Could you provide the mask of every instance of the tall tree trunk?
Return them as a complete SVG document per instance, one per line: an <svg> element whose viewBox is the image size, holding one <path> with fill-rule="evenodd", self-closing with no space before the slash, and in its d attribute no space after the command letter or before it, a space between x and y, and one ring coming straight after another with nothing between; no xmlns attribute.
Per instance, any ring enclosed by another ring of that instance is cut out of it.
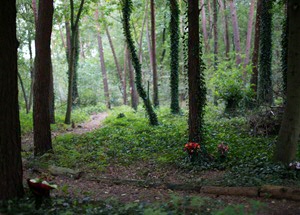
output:
<svg viewBox="0 0 300 215"><path fill-rule="evenodd" d="M54 86L53 73L53 69L52 60L51 62L50 78L49 93L49 106L50 122L51 124L55 124L55 101Z"/></svg>
<svg viewBox="0 0 300 215"><path fill-rule="evenodd" d="M272 76L272 64L271 66L272 60L272 7L273 1L267 0L262 0L261 16L260 29L260 52L259 61L260 65L259 67L258 90L258 100L260 104L265 104L270 105L273 103L273 99Z"/></svg>
<svg viewBox="0 0 300 215"><path fill-rule="evenodd" d="M222 15L222 20L224 28L224 38L225 50L225 54L226 58L229 58L230 46L229 36L228 27L228 19L226 11L226 1L222 0L219 0L220 10L220 11Z"/></svg>
<svg viewBox="0 0 300 215"><path fill-rule="evenodd" d="M256 96L257 94L258 76L258 68L259 50L260 30L261 12L261 4L262 0L257 0L256 19L255 27L254 44L253 52L252 57L252 73L250 82L251 86L252 89Z"/></svg>
<svg viewBox="0 0 300 215"><path fill-rule="evenodd" d="M287 0L285 2L284 14L284 18L282 26L281 44L282 48L281 55L281 68L283 83L283 97L284 103L286 103L287 89L287 79L288 61L288 41L289 43L288 34L289 28L288 23L289 21L287 13Z"/></svg>
<svg viewBox="0 0 300 215"><path fill-rule="evenodd" d="M189 141L194 142L200 143L203 139L203 122L205 99L206 95L203 76L203 69L201 65L202 61L200 56L201 52L199 32L199 0L189 0L188 3L188 76L189 98Z"/></svg>
<svg viewBox="0 0 300 215"><path fill-rule="evenodd" d="M103 84L104 88L104 93L106 102L106 106L109 110L111 107L109 91L107 76L107 74L105 64L103 48L101 33L100 28L99 21L98 23L99 17L99 12L96 8L95 17L97 29L97 37L98 45L99 57L101 68Z"/></svg>
<svg viewBox="0 0 300 215"><path fill-rule="evenodd" d="M232 20L233 30L234 37L234 41L236 56L236 63L238 66L241 62L242 61L241 56L240 40L239 29L237 16L236 11L235 0L229 0L230 4L230 8ZM244 76L243 78L245 78Z"/></svg>
<svg viewBox="0 0 300 215"><path fill-rule="evenodd" d="M218 62L218 30L217 25L218 15L217 0L213 0L213 27L214 43L214 69L217 70Z"/></svg>
<svg viewBox="0 0 300 215"><path fill-rule="evenodd" d="M141 65L139 61L135 46L134 45L131 33L130 22L130 17L132 10L132 1L130 0L122 0L122 5L123 25L123 29L127 44L130 51L131 57L136 74L135 78L135 82L137 87L137 90L139 95L143 100L145 108L147 112L150 123L150 125L158 125L158 121L157 116L152 107L150 100L145 91L142 85L142 72Z"/></svg>
<svg viewBox="0 0 300 215"><path fill-rule="evenodd" d="M50 88L49 86L51 73L51 48L50 50L52 28L53 10L53 0L46 0L40 2L38 12L39 16L37 24L35 44L36 50L35 72L33 110L34 139L34 156L42 155L48 151L52 150L52 146L50 124L49 100Z"/></svg>
<svg viewBox="0 0 300 215"><path fill-rule="evenodd" d="M152 67L153 77L153 101L154 107L158 107L159 106L158 91L158 76L157 72L156 53L156 42L155 23L155 4L154 0L150 0L151 14L151 38L152 44L151 49L151 53L153 61Z"/></svg>
<svg viewBox="0 0 300 215"><path fill-rule="evenodd" d="M34 77L34 63L31 44L32 41L30 35L29 38L28 44L29 52L30 60L29 58L30 64L30 79L31 77L30 88L28 105L27 110L28 108L29 112L32 106L33 98L33 93Z"/></svg>
<svg viewBox="0 0 300 215"><path fill-rule="evenodd" d="M32 0L32 6L34 17L35 26L37 26L38 17L38 13L37 8L36 0Z"/></svg>
<svg viewBox="0 0 300 215"><path fill-rule="evenodd" d="M0 71L0 179L0 200L5 200L22 197L24 192L22 181L23 176L21 154L21 140L19 114L18 99L18 90L17 75L18 71L17 64L17 54L18 42L16 36L16 0L6 0L1 3L0 12Z"/></svg>
<svg viewBox="0 0 300 215"><path fill-rule="evenodd" d="M210 40L212 38L213 26L213 12L211 7L211 3L210 1L212 0L206 0L207 2L207 6L209 18L209 31L208 36Z"/></svg>
<svg viewBox="0 0 300 215"><path fill-rule="evenodd" d="M148 18L148 0L146 0L145 3L145 9L143 22L140 36L139 49L139 58L141 65L142 63L143 58L142 55L142 45L144 30L145 24L149 21L147 20Z"/></svg>
<svg viewBox="0 0 300 215"><path fill-rule="evenodd" d="M123 91L124 89L123 94L123 104L126 105L127 105L127 80L126 82L127 78L127 61L129 64L128 60L129 61L128 57L129 57L127 45L125 45L124 54L124 73L122 83L123 83L122 85L124 86Z"/></svg>
<svg viewBox="0 0 300 215"><path fill-rule="evenodd" d="M244 68L249 64L250 58L251 43L252 35L253 23L254 15L254 11L256 0L251 0L249 12L248 26L247 29L246 46L245 54L244 67ZM245 70L244 77L248 76Z"/></svg>
<svg viewBox="0 0 300 215"><path fill-rule="evenodd" d="M287 164L295 159L296 155L300 131L300 72L300 45L299 41L300 35L300 2L297 0L289 0L288 3L289 30L288 35L289 35L288 54L288 65L287 82L288 80L287 89L287 102L285 111L279 134L277 143L274 155L275 160L282 162Z"/></svg>
<svg viewBox="0 0 300 215"><path fill-rule="evenodd" d="M73 0L70 0L71 16L71 42L70 40L71 45L70 56L68 66L68 72L69 70L68 79L68 90L67 107L65 119L65 124L70 124L71 122L72 101L73 89L74 69L75 69L74 64L75 59L76 55L75 56L76 49L75 51L76 35L76 31L78 28L78 26L81 15L83 9L83 5L85 0L81 0L81 1L78 12L76 18L74 16L74 4Z"/></svg>
<svg viewBox="0 0 300 215"><path fill-rule="evenodd" d="M204 0L201 0L201 15L202 27L204 42L205 47L205 51L208 53L210 49L209 44L208 36L207 32L207 28L206 24L207 22L206 15L205 4Z"/></svg>
<svg viewBox="0 0 300 215"><path fill-rule="evenodd" d="M24 86L23 81L19 72L17 73L19 81L23 95L24 99L26 112L27 114L29 113L28 104L28 98L26 94L26 91Z"/></svg>
<svg viewBox="0 0 300 215"><path fill-rule="evenodd" d="M124 99L124 93L126 93L125 90L126 92L125 84L124 80L122 76L122 72L120 67L119 64L115 51L113 44L112 39L109 32L107 25L105 28L107 37L110 45L114 60L116 66L117 72L120 82L120 83L122 86L121 92L123 96Z"/></svg>
<svg viewBox="0 0 300 215"><path fill-rule="evenodd" d="M134 72L131 59L129 53L128 54L128 49L126 49L127 51L128 62L129 74L130 86L131 102L131 107L136 111L137 111L138 105L138 97L136 87L134 81Z"/></svg>
<svg viewBox="0 0 300 215"><path fill-rule="evenodd" d="M170 78L171 94L171 113L176 114L180 113L179 100L179 94L178 96L179 91L178 87L179 83L179 41L180 37L179 24L179 19L180 13L179 6L177 0L170 0L170 14L171 12L170 21L170 43L171 45L170 50L171 60L170 58L171 64L170 62L171 72Z"/></svg>

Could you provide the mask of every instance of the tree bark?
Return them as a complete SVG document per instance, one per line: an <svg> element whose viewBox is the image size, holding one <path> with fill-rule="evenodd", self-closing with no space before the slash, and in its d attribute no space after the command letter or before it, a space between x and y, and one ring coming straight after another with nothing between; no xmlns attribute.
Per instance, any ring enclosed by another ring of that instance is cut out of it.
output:
<svg viewBox="0 0 300 215"><path fill-rule="evenodd" d="M210 49L209 44L207 29L207 24L206 26L207 21L206 16L205 4L204 0L201 0L201 15L202 27L204 42L205 47L205 51L208 53Z"/></svg>
<svg viewBox="0 0 300 215"><path fill-rule="evenodd" d="M217 70L218 64L218 32L217 27L218 15L217 0L213 0L213 27L214 43L214 69Z"/></svg>
<svg viewBox="0 0 300 215"><path fill-rule="evenodd" d="M17 73L19 81L23 95L24 100L25 104L26 114L30 113L29 112L28 105L28 99L25 88L23 82L22 78L19 72Z"/></svg>
<svg viewBox="0 0 300 215"><path fill-rule="evenodd" d="M127 64L128 60L129 62L128 57L128 49L126 44L125 43L124 56L124 73L122 82L124 87L123 90L124 88L123 95L123 104L126 105L127 105L127 67L128 69Z"/></svg>
<svg viewBox="0 0 300 215"><path fill-rule="evenodd" d="M148 16L148 0L146 0L145 3L145 9L143 22L140 36L139 49L139 58L141 65L143 60L142 53L143 53L142 50L142 45L144 30L145 24L149 21L147 20Z"/></svg>
<svg viewBox="0 0 300 215"><path fill-rule="evenodd" d="M259 50L259 46L260 30L261 12L261 0L258 0L257 2L256 17L255 30L254 41L254 45L252 57L252 73L250 82L251 86L252 89L256 96L257 94L258 76L258 68Z"/></svg>
<svg viewBox="0 0 300 215"><path fill-rule="evenodd" d="M75 38L76 33L76 29L77 29L83 8L83 5L85 0L81 0L81 1L78 12L76 18L74 16L74 4L73 0L70 0L71 16L71 34L72 32L71 39L70 43L71 41L70 59L68 65L69 76L68 79L68 90L67 107L65 119L65 124L70 124L71 122L72 101L73 89L74 70L75 52L75 42L76 36Z"/></svg>
<svg viewBox="0 0 300 215"><path fill-rule="evenodd" d="M297 0L289 0L288 2L289 32L288 57L287 88L287 102L285 111L279 134L277 143L274 155L275 160L282 162L287 164L295 159L296 155L300 131L300 108L299 110L300 102L300 45L299 41L300 35L300 2Z"/></svg>
<svg viewBox="0 0 300 215"><path fill-rule="evenodd" d="M5 200L22 197L24 193L22 181L23 176L21 154L21 140L19 114L18 99L18 90L17 75L18 71L17 64L17 54L18 42L16 36L16 0L6 0L1 2L0 13L0 72L0 179L0 200Z"/></svg>
<svg viewBox="0 0 300 215"><path fill-rule="evenodd" d="M124 80L122 76L122 72L120 67L119 64L115 51L113 44L112 39L109 32L107 25L105 28L107 37L110 45L114 60L116 66L117 72L120 82L120 83L122 86L121 92L123 96L124 99L124 94L126 90L126 88Z"/></svg>
<svg viewBox="0 0 300 215"><path fill-rule="evenodd" d="M203 87L203 72L201 67L200 50L199 23L199 0L192 0L188 2L188 76L189 98L189 141L194 142L198 142L202 141L203 115L203 110L205 102L205 94Z"/></svg>
<svg viewBox="0 0 300 215"><path fill-rule="evenodd" d="M254 11L256 0L251 0L249 12L248 26L247 29L246 46L245 54L244 67L245 68L249 63L250 59L251 41L252 37L253 21L254 15ZM248 76L247 75L246 70L244 73L244 77Z"/></svg>
<svg viewBox="0 0 300 215"><path fill-rule="evenodd" d="M230 8L232 20L233 30L234 38L234 42L236 54L236 63L238 66L241 62L242 61L241 56L240 40L239 29L237 16L236 11L235 0L230 0ZM245 78L244 76L243 78Z"/></svg>
<svg viewBox="0 0 300 215"><path fill-rule="evenodd" d="M55 124L55 101L54 86L53 73L53 69L52 60L51 62L50 78L49 91L49 106L50 122L51 124Z"/></svg>
<svg viewBox="0 0 300 215"><path fill-rule="evenodd" d="M228 19L226 11L226 1L222 0L219 0L220 10L220 11L222 15L222 20L224 28L224 38L225 50L225 54L226 58L229 58L230 46L229 36L228 27Z"/></svg>
<svg viewBox="0 0 300 215"><path fill-rule="evenodd" d="M180 113L179 100L179 94L178 96L179 91L178 87L179 83L179 41L180 37L179 24L179 20L180 12L178 2L177 0L170 0L170 11L171 15L170 20L170 45L171 43L170 52L171 57L170 62L171 73L170 77L171 95L171 103L170 107L171 109L171 113L176 114Z"/></svg>
<svg viewBox="0 0 300 215"><path fill-rule="evenodd" d="M157 72L156 53L156 42L155 23L155 4L154 0L150 0L151 14L151 38L152 44L151 49L151 53L153 61L152 67L153 77L153 101L154 107L158 107L159 106L158 91L158 76Z"/></svg>
<svg viewBox="0 0 300 215"><path fill-rule="evenodd" d="M36 50L35 72L33 108L34 141L34 155L37 156L42 155L48 151L52 150L52 146L50 124L49 98L50 90L51 62L51 50L50 46L51 42L52 25L53 13L53 0L46 0L40 2L38 12L39 16L37 24L35 44Z"/></svg>
<svg viewBox="0 0 300 215"><path fill-rule="evenodd" d="M272 9L273 1L266 0L262 0L261 16L260 29L260 44L259 67L258 90L258 100L260 104L273 105L273 98L272 75Z"/></svg>
<svg viewBox="0 0 300 215"><path fill-rule="evenodd" d="M135 77L134 76L134 72L130 56L128 52L128 48L127 50L128 62L129 74L130 86L131 102L131 107L136 111L137 111L138 105L138 96L136 88L134 81Z"/></svg>
<svg viewBox="0 0 300 215"><path fill-rule="evenodd" d="M111 107L109 91L107 76L106 68L105 64L103 48L101 33L100 29L99 20L99 12L97 8L95 14L95 18L97 29L97 37L98 45L99 57L101 68L103 84L104 88L104 93L106 102L106 106L109 110Z"/></svg>
<svg viewBox="0 0 300 215"><path fill-rule="evenodd" d="M30 64L30 79L31 77L30 87L29 98L27 110L28 108L29 112L32 106L33 98L33 94L34 78L34 72L35 68L34 67L34 63L31 44L32 41L30 35L29 38L28 44L29 52L30 60L29 58Z"/></svg>

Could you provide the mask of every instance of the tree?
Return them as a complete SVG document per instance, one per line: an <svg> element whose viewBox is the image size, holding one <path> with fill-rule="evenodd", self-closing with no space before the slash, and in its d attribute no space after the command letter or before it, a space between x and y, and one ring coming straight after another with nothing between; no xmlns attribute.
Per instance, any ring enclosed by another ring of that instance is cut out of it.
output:
<svg viewBox="0 0 300 215"><path fill-rule="evenodd" d="M154 107L158 107L159 106L158 93L158 76L157 72L156 53L156 41L155 22L155 5L154 0L150 0L151 18L151 40L152 44L151 48L152 62L153 83L153 101Z"/></svg>
<svg viewBox="0 0 300 215"><path fill-rule="evenodd" d="M259 64L259 68L258 91L258 99L259 103L271 105L273 102L272 76L271 66L272 58L272 7L273 3L269 0L262 0L261 12L260 33L260 45Z"/></svg>
<svg viewBox="0 0 300 215"><path fill-rule="evenodd" d="M239 28L237 16L235 2L235 0L229 0L230 4L230 8L232 20L233 30L234 42L236 54L236 63L238 66L241 62L241 52L240 41Z"/></svg>
<svg viewBox="0 0 300 215"><path fill-rule="evenodd" d="M205 5L204 0L201 0L201 13L202 29L203 34L205 49L205 51L208 52L210 48L209 45L208 36L206 22L207 22L206 17Z"/></svg>
<svg viewBox="0 0 300 215"><path fill-rule="evenodd" d="M287 74L288 56L288 25L287 6L287 0L284 3L284 13L285 17L284 17L282 30L281 41L282 50L281 53L281 68L283 83L283 92L284 102L285 102L287 91Z"/></svg>
<svg viewBox="0 0 300 215"><path fill-rule="evenodd" d="M219 0L220 10L222 16L222 20L224 28L224 37L225 51L225 55L227 59L229 57L230 45L229 39L228 24L228 19L226 11L226 1L223 0Z"/></svg>
<svg viewBox="0 0 300 215"><path fill-rule="evenodd" d="M106 106L109 110L111 108L109 92L107 77L107 74L105 64L103 49L102 39L100 30L99 19L99 13L98 9L96 9L95 16L96 23L97 29L97 34L98 46L100 62L102 75L103 84L104 88L104 93L106 102Z"/></svg>
<svg viewBox="0 0 300 215"><path fill-rule="evenodd" d="M123 29L127 44L130 52L133 65L135 69L136 74L135 79L137 90L139 95L142 99L148 115L150 123L150 125L158 125L158 121L157 116L152 107L150 100L145 91L142 85L142 75L141 64L140 64L132 38L131 34L130 21L130 17L132 10L132 1L130 0L122 0L122 5L123 25Z"/></svg>
<svg viewBox="0 0 300 215"><path fill-rule="evenodd" d="M177 0L170 0L170 10L171 14L170 19L170 43L171 45L170 50L171 60L170 58L171 68L170 82L171 90L171 111L173 114L177 114L180 112L179 103L178 91L179 79L179 73L178 75L179 67L179 38L180 34L179 29L179 19L180 13L179 6Z"/></svg>
<svg viewBox="0 0 300 215"><path fill-rule="evenodd" d="M295 159L299 137L300 131L300 111L299 107L300 103L300 48L299 40L300 36L300 2L297 0L288 0L288 29L289 27L288 38L289 42L288 47L288 56L287 79L287 102L285 111L281 125L280 129L277 143L274 155L275 160L282 162L287 164L288 163Z"/></svg>
<svg viewBox="0 0 300 215"><path fill-rule="evenodd" d="M50 124L50 113L49 106L50 88L51 72L52 68L51 59L51 50L50 46L51 42L52 25L53 13L53 0L46 0L39 3L38 12L38 18L37 23L35 44L36 50L35 67L34 94L33 107L34 141L34 155L41 155L52 149L51 135Z"/></svg>
<svg viewBox="0 0 300 215"><path fill-rule="evenodd" d="M257 94L258 76L258 68L259 50L260 33L260 29L261 11L261 4L262 0L258 0L257 2L256 17L255 30L254 41L254 45L252 57L252 74L250 82L251 86L251 88L255 94L256 96Z"/></svg>
<svg viewBox="0 0 300 215"><path fill-rule="evenodd" d="M18 42L16 36L16 0L5 0L1 2L0 13L0 17L1 21L0 26L0 178L1 176L0 185L0 200L5 200L23 196L24 191L22 181L23 174L22 170L21 149L21 139L18 102L18 90L17 75L18 71L17 64L17 54Z"/></svg>
<svg viewBox="0 0 300 215"><path fill-rule="evenodd" d="M245 57L244 64L244 68L249 64L250 58L251 43L252 33L253 20L254 16L254 12L255 4L256 0L251 0L249 12L249 17L247 30L246 43ZM246 75L248 74L244 74L244 77L248 76Z"/></svg>
<svg viewBox="0 0 300 215"><path fill-rule="evenodd" d="M203 141L203 128L204 118L203 120L206 92L204 81L203 63L201 59L201 50L199 32L199 1L195 0L189 0L188 3L188 69L188 76L189 98L189 141L198 142Z"/></svg>
<svg viewBox="0 0 300 215"><path fill-rule="evenodd" d="M218 15L217 0L213 0L213 28L214 44L214 66L215 70L217 69L218 59L218 30L217 25Z"/></svg>
<svg viewBox="0 0 300 215"><path fill-rule="evenodd" d="M74 64L76 56L76 39L78 32L78 28L79 22L83 8L83 5L85 0L81 0L79 8L76 17L74 15L74 1L70 0L71 17L70 21L71 29L71 39L70 43L71 43L70 57L68 63L68 72L69 70L68 79L68 90L67 107L65 119L65 123L70 125L71 121L72 101L74 76L75 64Z"/></svg>

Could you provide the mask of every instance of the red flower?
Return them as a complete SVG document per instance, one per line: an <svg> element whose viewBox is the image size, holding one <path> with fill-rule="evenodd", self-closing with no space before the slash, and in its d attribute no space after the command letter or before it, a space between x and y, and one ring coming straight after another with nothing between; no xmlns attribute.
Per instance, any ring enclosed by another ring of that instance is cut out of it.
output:
<svg viewBox="0 0 300 215"><path fill-rule="evenodd" d="M200 144L199 144L195 142L190 142L186 144L185 143L184 150L188 152L188 154L193 155L193 154L197 154L199 152L200 148Z"/></svg>

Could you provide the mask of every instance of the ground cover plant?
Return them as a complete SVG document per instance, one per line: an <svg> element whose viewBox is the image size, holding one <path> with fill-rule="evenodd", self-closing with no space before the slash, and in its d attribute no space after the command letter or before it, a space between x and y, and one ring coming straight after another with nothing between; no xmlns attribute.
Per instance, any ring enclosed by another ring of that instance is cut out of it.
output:
<svg viewBox="0 0 300 215"><path fill-rule="evenodd" d="M160 108L157 112L160 123L158 126L149 126L145 112L140 108L137 112L126 106L113 109L102 123L102 127L90 132L82 134L67 133L56 136L53 143L54 153L49 153L37 158L33 158L30 152L23 152L27 177L45 177L58 184L58 190L54 192L53 204L48 208L40 209L41 213L46 212L50 214L56 212L62 213L105 214L194 214L200 213L205 214L254 214L260 202L251 206L250 200L242 202L235 199L233 205L228 206L226 201L211 199L204 207L198 201L197 205L192 206L194 192L190 191L198 186L211 185L224 187L229 186L259 186L267 184L299 187L299 171L292 170L283 165L272 162L272 153L276 137L251 136L247 120L242 116L230 118L224 118L222 109L208 106L206 111L205 126L205 141L194 146L201 146L201 150L197 151L197 157L192 162L185 147L194 145L187 143L187 116L184 109L180 115L170 114L168 108ZM187 204L173 205L172 192L159 190L149 191L153 185L158 186L166 184L172 189L179 187L186 192L178 194L180 200L189 199ZM64 178L60 180L48 170L54 167L65 168L76 173L68 172L64 177L70 173L72 179ZM137 189L128 191L130 184L139 187L138 190L143 189L144 194L137 194ZM17 207L30 209L29 199ZM210 160L201 158L204 148L210 156ZM112 194L116 200L112 203L108 201ZM121 187L114 191L116 185ZM128 196L128 192L136 194ZM157 192L162 194L157 198ZM108 188L101 183L108 184ZM160 204L155 203L158 199ZM261 211L264 207L259 207Z"/></svg>

